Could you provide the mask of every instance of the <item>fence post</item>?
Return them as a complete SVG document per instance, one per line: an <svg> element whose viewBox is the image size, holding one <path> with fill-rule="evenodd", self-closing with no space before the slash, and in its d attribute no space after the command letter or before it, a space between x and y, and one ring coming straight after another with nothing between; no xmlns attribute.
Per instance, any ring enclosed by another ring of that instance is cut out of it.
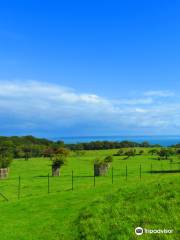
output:
<svg viewBox="0 0 180 240"><path fill-rule="evenodd" d="M141 173L142 175L141 168L141 163L140 166L140 181L141 179Z"/></svg>
<svg viewBox="0 0 180 240"><path fill-rule="evenodd" d="M50 192L50 183L49 176L49 172L48 174L48 195Z"/></svg>
<svg viewBox="0 0 180 240"><path fill-rule="evenodd" d="M112 185L114 181L114 180L113 167L112 168Z"/></svg>
<svg viewBox="0 0 180 240"><path fill-rule="evenodd" d="M95 175L95 171L94 169L94 174L93 178L94 182L94 188L96 183Z"/></svg>
<svg viewBox="0 0 180 240"><path fill-rule="evenodd" d="M18 182L18 199L20 199L20 195L21 185L21 177L19 175Z"/></svg>
<svg viewBox="0 0 180 240"><path fill-rule="evenodd" d="M72 192L74 188L74 184L73 173L73 169L72 172Z"/></svg>
<svg viewBox="0 0 180 240"><path fill-rule="evenodd" d="M127 163L126 165L126 179L127 181L128 172L127 167Z"/></svg>

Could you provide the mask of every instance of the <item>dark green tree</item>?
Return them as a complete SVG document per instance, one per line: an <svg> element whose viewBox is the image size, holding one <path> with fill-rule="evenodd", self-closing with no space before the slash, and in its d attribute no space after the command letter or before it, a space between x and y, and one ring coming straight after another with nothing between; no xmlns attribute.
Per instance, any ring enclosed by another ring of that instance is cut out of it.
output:
<svg viewBox="0 0 180 240"><path fill-rule="evenodd" d="M68 154L69 156L70 152L68 149L64 148L60 148L56 150L52 157L52 175L54 176L58 176L60 175L60 171L61 165L62 167L65 163L66 165Z"/></svg>
<svg viewBox="0 0 180 240"><path fill-rule="evenodd" d="M173 150L171 149L165 148L164 148L160 149L160 151L158 153L159 159L166 159L167 160L172 154L173 156Z"/></svg>
<svg viewBox="0 0 180 240"><path fill-rule="evenodd" d="M156 149L150 149L148 152L149 154L154 155L158 154L158 150Z"/></svg>
<svg viewBox="0 0 180 240"><path fill-rule="evenodd" d="M126 159L129 159L127 158L132 157L136 155L136 149L130 149L128 150L123 154L127 156Z"/></svg>
<svg viewBox="0 0 180 240"><path fill-rule="evenodd" d="M9 166L13 159L13 143L10 141L6 141L0 144L0 168L5 168L9 167Z"/></svg>

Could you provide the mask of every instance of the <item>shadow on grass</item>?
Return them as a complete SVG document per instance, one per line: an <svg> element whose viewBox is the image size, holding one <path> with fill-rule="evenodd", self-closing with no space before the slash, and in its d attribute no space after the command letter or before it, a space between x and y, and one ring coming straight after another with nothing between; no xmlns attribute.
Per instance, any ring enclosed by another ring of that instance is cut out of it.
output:
<svg viewBox="0 0 180 240"><path fill-rule="evenodd" d="M155 170L153 171L148 171L148 173L156 174L157 173L180 173L180 170Z"/></svg>
<svg viewBox="0 0 180 240"><path fill-rule="evenodd" d="M47 178L49 176L47 175L41 175L37 176L32 177L34 178ZM51 177L50 175L49 177Z"/></svg>
<svg viewBox="0 0 180 240"><path fill-rule="evenodd" d="M67 177L71 177L70 173L69 175L65 175L55 176L49 175L49 177L50 178L58 178ZM47 178L48 176L48 175L39 175L37 176L32 177L34 178Z"/></svg>

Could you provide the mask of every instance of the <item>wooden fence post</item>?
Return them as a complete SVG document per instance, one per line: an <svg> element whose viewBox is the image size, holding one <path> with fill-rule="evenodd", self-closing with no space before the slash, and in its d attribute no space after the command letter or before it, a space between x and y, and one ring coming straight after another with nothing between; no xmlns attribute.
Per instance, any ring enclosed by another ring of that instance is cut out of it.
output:
<svg viewBox="0 0 180 240"><path fill-rule="evenodd" d="M94 182L94 188L96 184L96 180L95 176L96 178L95 174L95 170L94 169L94 174L93 178Z"/></svg>
<svg viewBox="0 0 180 240"><path fill-rule="evenodd" d="M50 185L49 172L48 175L48 195L50 192Z"/></svg>
<svg viewBox="0 0 180 240"><path fill-rule="evenodd" d="M127 163L126 165L126 179L127 181L128 172L127 167Z"/></svg>
<svg viewBox="0 0 180 240"><path fill-rule="evenodd" d="M72 192L74 188L74 182L73 173L73 169L72 172Z"/></svg>

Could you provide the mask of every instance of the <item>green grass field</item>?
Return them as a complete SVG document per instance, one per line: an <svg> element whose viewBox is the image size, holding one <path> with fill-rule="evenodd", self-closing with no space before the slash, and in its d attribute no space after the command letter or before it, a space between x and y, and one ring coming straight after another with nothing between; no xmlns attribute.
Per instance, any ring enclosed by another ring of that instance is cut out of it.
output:
<svg viewBox="0 0 180 240"><path fill-rule="evenodd" d="M175 155L172 162L166 160L158 161L156 156L151 156L147 154L147 149L145 149L145 154L141 156L130 157L128 160L123 160L123 157L113 157L113 162L106 177L96 177L94 187L93 168L93 160L98 157L103 157L114 154L118 150L86 151L82 157L72 153L68 160L68 164L62 167L61 177L49 177L49 189L50 193L48 195L48 179L47 175L51 173L51 162L47 159L40 158L27 161L21 159L13 161L8 179L0 181L0 191L10 201L5 201L0 195L0 203L1 215L0 219L1 231L1 240L30 240L46 239L50 240L61 239L72 239L113 240L118 239L123 240L140 239L179 239L180 235L176 231L172 234L145 234L139 237L135 235L134 228L138 226L149 229L172 229L175 231L180 230L179 221L179 173L163 173L164 170L179 170L179 159ZM18 181L21 176L20 198L18 201ZM72 169L74 174L73 181L73 191L72 188ZM150 173L151 169L159 173ZM140 176L140 163L141 165L141 179ZM126 176L126 165L127 167L127 179ZM113 169L113 179L112 176L112 167Z"/></svg>

